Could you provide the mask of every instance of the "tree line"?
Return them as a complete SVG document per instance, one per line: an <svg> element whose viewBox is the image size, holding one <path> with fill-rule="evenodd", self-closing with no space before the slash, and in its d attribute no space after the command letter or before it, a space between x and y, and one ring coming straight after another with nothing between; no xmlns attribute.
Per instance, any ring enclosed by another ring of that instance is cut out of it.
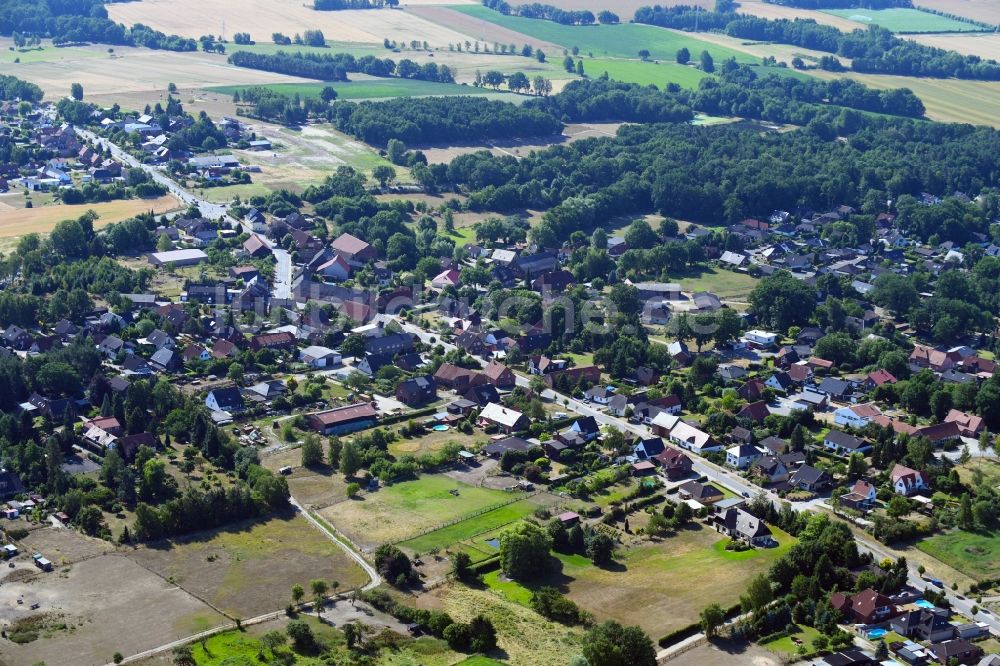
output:
<svg viewBox="0 0 1000 666"><path fill-rule="evenodd" d="M333 11L351 9L371 9L387 7L395 7L399 5L399 0L314 0L313 9L320 11Z"/></svg>
<svg viewBox="0 0 1000 666"><path fill-rule="evenodd" d="M110 20L102 0L82 0L71 2L52 0L45 2L37 2L33 0L0 0L0 35L10 36L15 32L22 34L51 37L55 44L83 42L97 42L117 45L144 46L148 48L179 51L195 51L197 46L195 40L166 34L141 24L135 24L130 28Z"/></svg>
<svg viewBox="0 0 1000 666"><path fill-rule="evenodd" d="M397 63L389 58L381 59L371 56L356 58L350 54L289 53L281 51L275 54L262 54L243 51L232 54L229 58L230 63L237 66L325 81L347 81L347 73L361 73L378 77L393 77L449 83L454 83L454 75L449 67L432 63L421 65L405 58Z"/></svg>
<svg viewBox="0 0 1000 666"><path fill-rule="evenodd" d="M520 5L512 5L504 0L483 0L483 5L505 15L519 16L524 18L548 20L565 25L592 25L596 22L603 24L616 24L620 22L619 16L608 10L601 11L596 15L590 10L569 10L542 3L532 3Z"/></svg>
<svg viewBox="0 0 1000 666"><path fill-rule="evenodd" d="M25 81L13 76L4 75L0 75L0 101L10 101L19 100L33 102L38 102L42 100L44 94L41 88L35 84Z"/></svg>
<svg viewBox="0 0 1000 666"><path fill-rule="evenodd" d="M560 133L564 125L550 115L538 110L478 97L461 97L400 98L382 102L336 102L331 109L330 116L337 129L373 145L386 146L391 138L408 143L479 142L485 139L520 137L548 136Z"/></svg>

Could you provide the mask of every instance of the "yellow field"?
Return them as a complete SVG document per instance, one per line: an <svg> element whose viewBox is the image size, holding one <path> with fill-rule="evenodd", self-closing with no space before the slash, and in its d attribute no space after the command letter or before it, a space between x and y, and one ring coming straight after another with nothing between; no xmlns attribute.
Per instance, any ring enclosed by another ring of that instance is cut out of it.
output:
<svg viewBox="0 0 1000 666"><path fill-rule="evenodd" d="M45 91L47 99L57 99L68 94L72 83L80 82L88 99L93 95L130 93L141 91L160 91L165 99L167 83L172 82L181 88L201 88L222 85L243 84L252 85L269 83L306 81L299 78L228 65L225 56L206 54L202 52L184 53L116 46L112 57L103 45L69 49L48 48L17 64L4 65L4 73L14 75L37 84ZM5 49L10 40L0 41L0 47Z"/></svg>
<svg viewBox="0 0 1000 666"><path fill-rule="evenodd" d="M433 47L445 47L449 44L475 39L475 35L465 35L421 19L408 12L387 9L371 10L315 11L302 0L242 0L235 9L232 0L145 0L135 3L114 3L107 6L110 17L125 24L142 23L165 32L195 38L207 33L219 34L225 28L227 38L237 31L250 33L252 38L262 42L269 41L273 32L281 32L289 36L312 29L320 29L327 40L364 43L380 43L386 38L408 43L412 40L426 41Z"/></svg>
<svg viewBox="0 0 1000 666"><path fill-rule="evenodd" d="M877 75L848 73L849 77L871 87L880 89L905 87L910 89L925 103L927 117L933 120L1000 127L1000 82L988 82ZM844 75L815 70L810 72L821 78L830 79L839 78Z"/></svg>
<svg viewBox="0 0 1000 666"><path fill-rule="evenodd" d="M5 205L0 210L0 238L9 238L22 236L31 233L49 233L61 220L77 218L89 210L94 210L100 216L95 226L101 227L113 222L117 222L150 210L158 214L174 210L180 207L180 203L172 194L156 199L132 199L93 204L75 205L52 205L35 208L16 209Z"/></svg>

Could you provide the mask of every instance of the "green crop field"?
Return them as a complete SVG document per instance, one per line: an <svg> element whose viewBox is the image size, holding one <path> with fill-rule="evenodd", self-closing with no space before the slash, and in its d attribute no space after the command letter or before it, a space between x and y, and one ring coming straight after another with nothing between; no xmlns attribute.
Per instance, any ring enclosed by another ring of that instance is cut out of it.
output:
<svg viewBox="0 0 1000 666"><path fill-rule="evenodd" d="M878 25L893 32L902 33L961 32L983 31L983 28L974 24L934 14L916 9L906 8L892 8L880 10L852 9L838 9L822 10L826 13L866 25Z"/></svg>
<svg viewBox="0 0 1000 666"><path fill-rule="evenodd" d="M677 49L687 47L691 53L692 59L696 60L703 50L708 50L717 63L726 58L735 57L738 62L759 62L759 60L743 52L712 44L693 37L653 26L633 24L582 26L568 26L549 21L503 15L481 6L464 5L451 7L456 11L484 20L538 39L554 43L567 48L578 47L584 56L592 53L594 57L636 58L639 51L644 49L649 51L652 59L675 61ZM561 54L547 54L551 58L561 58Z"/></svg>
<svg viewBox="0 0 1000 666"><path fill-rule="evenodd" d="M585 73L591 77L598 77L605 73L613 80L644 85L654 85L662 89L669 83L675 83L685 88L696 89L699 82L708 75L693 66L680 65L673 61L659 63L609 58L584 59Z"/></svg>
<svg viewBox="0 0 1000 666"><path fill-rule="evenodd" d="M293 83L269 84L262 86L279 93L304 97L318 97L324 87L331 86L337 91L339 99L349 100L378 99L402 97L447 96L460 95L498 95L512 99L520 97L508 93L496 92L488 89L465 85L393 78L387 79L370 79L341 82ZM243 85L209 87L210 91L230 95L249 86Z"/></svg>

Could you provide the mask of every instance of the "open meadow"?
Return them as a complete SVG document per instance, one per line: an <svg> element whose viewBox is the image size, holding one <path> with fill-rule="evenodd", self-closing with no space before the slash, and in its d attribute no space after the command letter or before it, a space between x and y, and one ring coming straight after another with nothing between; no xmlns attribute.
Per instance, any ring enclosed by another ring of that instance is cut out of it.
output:
<svg viewBox="0 0 1000 666"><path fill-rule="evenodd" d="M537 666L565 666L573 655L579 653L579 643L583 633L581 628L568 626L547 620L519 603L513 602L484 589L472 589L457 583L447 583L418 598L417 606L445 611L457 621L468 621L477 614L485 614L497 629L498 646L507 656L507 663ZM481 666L474 661L470 665Z"/></svg>
<svg viewBox="0 0 1000 666"><path fill-rule="evenodd" d="M250 521L165 542L154 543L137 549L131 557L142 566L235 617L250 617L273 611L283 606L294 583L306 586L311 579L337 580L344 591L367 583L367 576L341 548L300 516L290 514L261 521Z"/></svg>
<svg viewBox="0 0 1000 666"><path fill-rule="evenodd" d="M847 19L820 11L804 9L768 3L762 0L745 0L740 3L738 10L741 13L772 20L783 19L807 18L817 21L818 23L835 27L842 31L848 32L859 28L858 24Z"/></svg>
<svg viewBox="0 0 1000 666"><path fill-rule="evenodd" d="M78 218L89 210L95 211L100 216L94 227L99 228L111 223L123 220L150 210L157 214L179 209L180 203L172 194L154 199L127 199L98 203L74 205L53 204L30 208L15 207L0 200L0 238L14 238L30 233L48 233L62 220ZM14 194L20 198L19 193Z"/></svg>
<svg viewBox="0 0 1000 666"><path fill-rule="evenodd" d="M593 613L599 621L613 619L623 623L639 625L654 639L698 620L698 615L705 606L715 603L727 607L737 602L747 583L754 576L765 571L794 544L792 537L772 527L779 546L771 549L759 549L737 553L724 550L728 539L709 528L694 525L660 542L620 550L618 564L607 568L596 568L587 557L576 555L557 555L562 571L539 581L538 585L554 585L584 609ZM502 582L494 573L487 577L487 584L509 600L523 603L531 597L520 585Z"/></svg>
<svg viewBox="0 0 1000 666"><path fill-rule="evenodd" d="M973 533L960 530L954 530L947 533L923 539L917 544L917 548L968 576L978 581L997 578L1000 574L1000 541L995 533Z"/></svg>
<svg viewBox="0 0 1000 666"><path fill-rule="evenodd" d="M971 23L911 8L890 8L879 10L855 9L825 9L824 13L844 18L862 25L876 25L896 33L958 32L981 31L982 28Z"/></svg>
<svg viewBox="0 0 1000 666"><path fill-rule="evenodd" d="M432 47L446 47L450 43L458 43L476 37L425 20L411 13L395 9L318 11L300 0L244 0L236 12L230 0L144 0L138 3L117 3L107 6L110 18L128 25L142 23L167 33L196 38L207 33L221 34L231 39L233 32L249 32L256 41L269 41L273 32L281 32L289 36L309 30L321 30L328 40L364 43L380 43L386 38L407 43L413 40L427 41Z"/></svg>

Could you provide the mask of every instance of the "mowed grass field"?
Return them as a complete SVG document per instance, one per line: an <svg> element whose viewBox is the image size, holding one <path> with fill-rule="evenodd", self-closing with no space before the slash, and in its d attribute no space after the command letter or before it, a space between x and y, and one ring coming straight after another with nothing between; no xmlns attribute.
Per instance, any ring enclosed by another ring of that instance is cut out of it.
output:
<svg viewBox="0 0 1000 666"><path fill-rule="evenodd" d="M341 548L300 516L291 514L262 521L243 522L223 529L207 531L184 538L140 548L131 556L135 561L186 590L235 616L249 617L272 611L283 606L294 583L307 586L310 579L338 580L342 591L366 584L367 576Z"/></svg>
<svg viewBox="0 0 1000 666"><path fill-rule="evenodd" d="M504 15L481 6L459 6L450 8L454 12L465 14L567 48L578 47L582 57L592 53L594 57L637 58L640 50L649 50L652 59L675 61L677 49L687 47L695 61L703 50L708 50L717 63L734 56L739 62L759 62L745 53L709 43L684 34L646 25L632 24L581 26L568 26L546 21ZM551 58L561 58L561 54L547 54ZM488 33L485 39L491 40Z"/></svg>
<svg viewBox="0 0 1000 666"><path fill-rule="evenodd" d="M911 8L892 8L879 10L853 9L832 9L822 10L826 13L865 25L878 25L893 32L902 33L951 32L982 31L982 28L971 23Z"/></svg>
<svg viewBox="0 0 1000 666"><path fill-rule="evenodd" d="M714 267L709 267L696 276L686 277L680 277L678 281L683 291L688 292L709 291L724 299L742 299L747 297L757 283L757 279L747 274Z"/></svg>
<svg viewBox="0 0 1000 666"><path fill-rule="evenodd" d="M340 501L319 511L321 515L355 542L370 547L412 539L427 531L445 526L464 517L469 517L490 507L496 507L517 498L518 494L467 485L440 474L423 476L416 480L391 485L363 495L357 499Z"/></svg>
<svg viewBox="0 0 1000 666"><path fill-rule="evenodd" d="M948 533L924 539L917 544L917 548L972 578L978 580L991 579L1000 576L1000 538L995 534L981 534L955 530Z"/></svg>
<svg viewBox="0 0 1000 666"><path fill-rule="evenodd" d="M174 210L180 207L179 202L172 194L154 199L130 199L90 204L74 205L50 205L33 208L16 208L0 203L0 238L18 237L31 233L48 233L62 220L78 218L89 210L95 211L100 217L94 227L99 228L111 223L126 219L147 211L152 211L157 214Z"/></svg>
<svg viewBox="0 0 1000 666"><path fill-rule="evenodd" d="M735 553L724 550L727 539L713 530L696 525L660 542L632 548L619 552L620 567L597 568L586 557L577 555L558 555L563 571L544 580L538 581L538 585L555 585L580 606L594 614L599 621L613 619L628 625L640 625L653 639L696 621L701 610L712 603L719 603L725 607L737 602L749 578L764 572L796 542L793 537L773 528L779 547ZM510 601L523 604L530 599L530 592L516 583L502 582L494 578L485 580L496 592Z"/></svg>
<svg viewBox="0 0 1000 666"><path fill-rule="evenodd" d="M512 94L494 91L487 88L477 88L476 86L391 78L390 79L358 80L342 82L289 83L267 84L261 86L282 94L291 95L297 94L303 97L317 97L326 85L332 87L338 92L338 99L347 100L376 99L403 97L449 96L458 95L498 95L509 99L519 97ZM209 91L230 95L248 86L231 85L210 87Z"/></svg>
<svg viewBox="0 0 1000 666"><path fill-rule="evenodd" d="M497 553L497 549L485 542L493 538L500 528L530 515L538 508L537 504L529 499L524 499L477 515L444 528L428 533L398 544L414 553L426 553L433 549L443 550L463 542L458 549L469 553L474 561L481 561Z"/></svg>

